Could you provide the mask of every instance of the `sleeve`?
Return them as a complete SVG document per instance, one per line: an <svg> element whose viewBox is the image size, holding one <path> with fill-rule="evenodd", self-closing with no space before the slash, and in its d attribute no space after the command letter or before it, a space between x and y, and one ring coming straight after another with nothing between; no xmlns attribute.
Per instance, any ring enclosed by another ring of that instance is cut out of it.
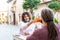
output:
<svg viewBox="0 0 60 40"><path fill-rule="evenodd" d="M46 30L42 29L36 29L33 33L33 34L27 37L26 40L45 40L43 39L47 40L47 34Z"/></svg>
<svg viewBox="0 0 60 40"><path fill-rule="evenodd" d="M27 37L27 39L25 40L37 40L35 37L31 36L32 37Z"/></svg>
<svg viewBox="0 0 60 40"><path fill-rule="evenodd" d="M26 24L22 22L19 23L20 34L23 34L24 36L24 31L23 33L25 26L26 28Z"/></svg>
<svg viewBox="0 0 60 40"><path fill-rule="evenodd" d="M38 40L38 36L37 38L38 35L37 32L39 31L35 30L32 35L29 36L25 39L28 40Z"/></svg>
<svg viewBox="0 0 60 40"><path fill-rule="evenodd" d="M30 34L32 34L33 33L35 29L35 25L33 24L31 24L25 31L29 33Z"/></svg>

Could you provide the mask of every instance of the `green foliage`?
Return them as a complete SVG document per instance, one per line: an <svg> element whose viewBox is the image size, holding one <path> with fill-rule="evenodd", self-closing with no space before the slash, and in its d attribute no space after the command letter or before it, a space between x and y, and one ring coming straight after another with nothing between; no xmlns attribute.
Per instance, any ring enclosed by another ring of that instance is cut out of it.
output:
<svg viewBox="0 0 60 40"><path fill-rule="evenodd" d="M55 11L56 11L60 10L60 2L55 1L50 3L49 2L48 7L54 10Z"/></svg>
<svg viewBox="0 0 60 40"><path fill-rule="evenodd" d="M36 9L39 4L40 4L40 0L25 0L25 2L23 4L23 9Z"/></svg>
<svg viewBox="0 0 60 40"><path fill-rule="evenodd" d="M57 23L58 23L58 19L56 18L54 18L54 22Z"/></svg>
<svg viewBox="0 0 60 40"><path fill-rule="evenodd" d="M2 24L1 21L0 24Z"/></svg>
<svg viewBox="0 0 60 40"><path fill-rule="evenodd" d="M23 6L23 8L27 10L29 7L30 6L26 3L24 3Z"/></svg>
<svg viewBox="0 0 60 40"><path fill-rule="evenodd" d="M51 0L54 1L58 1L56 0Z"/></svg>
<svg viewBox="0 0 60 40"><path fill-rule="evenodd" d="M35 17L36 16L32 16L33 21Z"/></svg>

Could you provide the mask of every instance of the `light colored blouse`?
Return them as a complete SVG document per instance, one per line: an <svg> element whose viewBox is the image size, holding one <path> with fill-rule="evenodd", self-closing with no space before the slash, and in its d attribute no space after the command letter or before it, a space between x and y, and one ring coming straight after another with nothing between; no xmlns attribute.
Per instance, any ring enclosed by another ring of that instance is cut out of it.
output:
<svg viewBox="0 0 60 40"><path fill-rule="evenodd" d="M23 31L30 33L28 34L32 34L35 29L35 24L34 23L32 24L27 28ZM26 25L29 23L27 22L28 23L21 22L19 23L20 29L26 27ZM21 31L20 32L21 34L25 34Z"/></svg>
<svg viewBox="0 0 60 40"><path fill-rule="evenodd" d="M29 27L24 30L24 31L30 33L28 34L32 34L33 33L35 29L40 28L41 29L42 28L42 24L39 22L35 23L32 23ZM20 29L25 27L28 23L27 21L27 23L21 22L20 22L19 26L20 24ZM25 34L21 31L20 32L21 34Z"/></svg>

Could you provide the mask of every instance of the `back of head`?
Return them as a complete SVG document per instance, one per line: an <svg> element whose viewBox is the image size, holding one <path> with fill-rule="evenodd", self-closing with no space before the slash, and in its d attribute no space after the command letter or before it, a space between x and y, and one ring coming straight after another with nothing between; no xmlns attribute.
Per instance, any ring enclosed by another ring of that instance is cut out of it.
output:
<svg viewBox="0 0 60 40"><path fill-rule="evenodd" d="M44 22L48 23L47 24L48 35L48 39L51 40L56 40L57 35L57 31L56 31L54 22L53 21L53 11L50 9L42 9L41 14L41 16Z"/></svg>
<svg viewBox="0 0 60 40"><path fill-rule="evenodd" d="M45 22L49 21L50 20L54 21L53 20L53 14L52 10L48 9L42 9L41 14L42 17Z"/></svg>

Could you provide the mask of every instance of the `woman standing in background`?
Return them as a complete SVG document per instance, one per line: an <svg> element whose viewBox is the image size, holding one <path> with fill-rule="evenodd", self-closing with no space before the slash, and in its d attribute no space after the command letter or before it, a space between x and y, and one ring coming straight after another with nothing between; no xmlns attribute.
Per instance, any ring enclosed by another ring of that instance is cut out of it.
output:
<svg viewBox="0 0 60 40"><path fill-rule="evenodd" d="M24 12L22 15L22 22L21 20L19 26L20 24L20 33L28 35L32 33L34 31L35 27L35 25L33 24L30 25L31 22L32 24L31 20L32 22L32 19L29 13L28 12Z"/></svg>

